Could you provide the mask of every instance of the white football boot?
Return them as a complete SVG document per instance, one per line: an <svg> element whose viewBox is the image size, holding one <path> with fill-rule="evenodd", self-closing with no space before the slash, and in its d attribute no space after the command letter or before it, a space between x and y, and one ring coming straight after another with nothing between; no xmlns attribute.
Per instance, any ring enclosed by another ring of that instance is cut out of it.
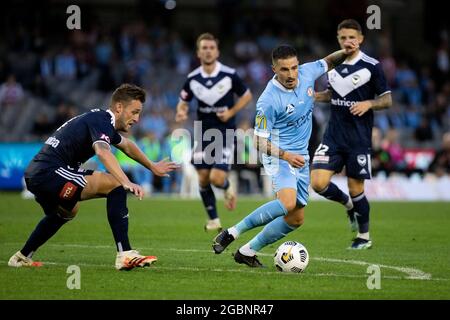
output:
<svg viewBox="0 0 450 320"><path fill-rule="evenodd" d="M118 270L130 270L136 267L147 267L151 265L154 261L158 261L156 256L146 256L140 255L137 250L130 250L126 251L118 252L116 257L115 268Z"/></svg>
<svg viewBox="0 0 450 320"><path fill-rule="evenodd" d="M219 218L214 218L216 219L212 219L208 220L205 226L205 231L216 231L220 232L222 229L221 223Z"/></svg>
<svg viewBox="0 0 450 320"><path fill-rule="evenodd" d="M40 267L43 265L42 262L36 262L32 260L32 259L25 256L19 251L18 251L10 258L8 262L8 266L13 267Z"/></svg>

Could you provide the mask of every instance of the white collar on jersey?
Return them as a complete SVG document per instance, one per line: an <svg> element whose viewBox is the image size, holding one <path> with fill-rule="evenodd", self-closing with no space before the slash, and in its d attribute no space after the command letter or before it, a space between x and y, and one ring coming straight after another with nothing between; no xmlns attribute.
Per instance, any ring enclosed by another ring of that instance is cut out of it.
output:
<svg viewBox="0 0 450 320"><path fill-rule="evenodd" d="M114 128L115 128L115 121L116 119L114 113L109 109L105 111L111 115L111 123Z"/></svg>
<svg viewBox="0 0 450 320"><path fill-rule="evenodd" d="M201 74L203 78L205 78L216 77L220 71L222 66L222 64L218 61L216 61L214 70L213 71L211 74L206 73L204 70L203 66L200 67Z"/></svg>
<svg viewBox="0 0 450 320"><path fill-rule="evenodd" d="M362 58L362 57L364 53L360 50L356 57L354 57L354 58L350 60L346 59L342 64L353 65Z"/></svg>
<svg viewBox="0 0 450 320"><path fill-rule="evenodd" d="M271 83L280 89L285 92L292 92L295 90L291 89L288 89L283 86L276 78L276 75L274 75L271 81L273 82ZM300 80L298 79L297 83L296 88L298 88L300 84Z"/></svg>

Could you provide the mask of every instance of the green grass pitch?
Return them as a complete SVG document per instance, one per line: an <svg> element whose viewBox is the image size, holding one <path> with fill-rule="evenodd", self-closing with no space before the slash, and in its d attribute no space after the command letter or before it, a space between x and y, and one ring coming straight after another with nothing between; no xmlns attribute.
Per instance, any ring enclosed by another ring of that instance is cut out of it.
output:
<svg viewBox="0 0 450 320"><path fill-rule="evenodd" d="M230 254L255 235L258 229L245 234L220 255L215 255L211 248L213 234L203 232L203 226L206 216L199 200L185 201L174 199L147 199L140 201L130 197L128 204L130 212L130 237L132 245L144 254L158 256L159 260L149 268L121 272L114 270L115 250L106 215L104 198L82 203L78 216L64 227L35 254L35 260L43 261L45 266L41 268L11 268L6 265L9 257L20 248L43 214L37 204L31 200L23 200L16 193L0 193L0 299L252 299L450 299L450 207L449 203L380 202L371 204L371 235L375 245L371 250L357 252L346 250L353 236L349 230L344 210L340 205L329 202L311 202L306 209L305 224L286 238L262 250L261 260L268 268L255 270L235 263ZM295 240L305 244L310 254L310 264L303 274L283 274L275 270L272 256L276 249L285 240ZM218 204L223 225L228 228L266 200L241 199L235 212L226 212L222 203ZM69 276L66 268L71 265L78 265L81 271L81 289L68 290L66 283ZM380 265L381 276L380 289L368 290L368 265Z"/></svg>

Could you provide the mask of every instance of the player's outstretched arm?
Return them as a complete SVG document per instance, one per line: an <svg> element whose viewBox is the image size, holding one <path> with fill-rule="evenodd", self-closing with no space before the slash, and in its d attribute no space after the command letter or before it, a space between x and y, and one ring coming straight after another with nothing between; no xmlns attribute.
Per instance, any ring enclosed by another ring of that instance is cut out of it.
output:
<svg viewBox="0 0 450 320"><path fill-rule="evenodd" d="M166 159L155 163L148 159L147 157L133 141L127 138L123 137L121 143L116 146L121 150L128 156L142 165L153 172L156 176L169 176L168 173L179 168L180 166L173 162L171 162Z"/></svg>
<svg viewBox="0 0 450 320"><path fill-rule="evenodd" d="M327 90L329 89L319 92L315 92L314 94L314 98L316 102L330 102L331 100L332 93L331 90Z"/></svg>
<svg viewBox="0 0 450 320"><path fill-rule="evenodd" d="M296 154L290 153L280 148L267 139L256 135L254 137L254 142L257 150L266 154L272 156L282 159L286 161L294 167L299 168L305 166L305 160L303 156Z"/></svg>
<svg viewBox="0 0 450 320"><path fill-rule="evenodd" d="M374 110L379 110L388 108L392 106L392 97L390 92L385 93L379 96L375 99L358 102L352 106L349 109L352 114L357 116L361 116L371 109Z"/></svg>
<svg viewBox="0 0 450 320"><path fill-rule="evenodd" d="M101 142L97 142L99 143L95 143L93 147L98 158L102 163L111 175L123 186L125 190L130 191L136 195L140 200L144 196L144 192L142 188L138 185L131 182L121 168L117 160L111 151L109 144Z"/></svg>
<svg viewBox="0 0 450 320"><path fill-rule="evenodd" d="M234 117L238 112L248 105L248 104L252 99L252 93L248 89L236 102L236 103L233 107L221 112L217 112L217 117L223 122L227 122L230 118Z"/></svg>
<svg viewBox="0 0 450 320"><path fill-rule="evenodd" d="M189 104L187 102L180 99L177 105L176 110L175 122L182 122L188 119Z"/></svg>
<svg viewBox="0 0 450 320"><path fill-rule="evenodd" d="M344 49L335 52L329 55L324 58L328 66L328 71L329 71L345 61L346 58L354 53L358 50L359 46L359 44L355 41L351 40L347 40L344 44Z"/></svg>

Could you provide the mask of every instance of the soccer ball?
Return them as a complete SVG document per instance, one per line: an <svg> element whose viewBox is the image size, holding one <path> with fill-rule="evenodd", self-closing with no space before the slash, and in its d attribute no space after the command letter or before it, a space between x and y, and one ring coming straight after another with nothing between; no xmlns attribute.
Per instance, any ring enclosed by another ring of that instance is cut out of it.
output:
<svg viewBox="0 0 450 320"><path fill-rule="evenodd" d="M285 272L299 273L303 272L306 268L309 262L309 255L307 249L301 243L294 241L287 241L280 245L276 251L274 257L274 264L278 271Z"/></svg>

